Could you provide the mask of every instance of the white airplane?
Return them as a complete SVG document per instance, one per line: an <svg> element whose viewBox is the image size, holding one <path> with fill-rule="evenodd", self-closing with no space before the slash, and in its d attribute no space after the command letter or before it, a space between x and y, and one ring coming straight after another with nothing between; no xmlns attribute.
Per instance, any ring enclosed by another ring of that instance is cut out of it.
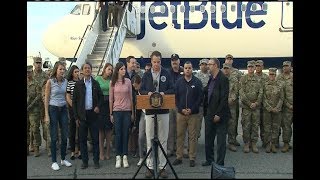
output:
<svg viewBox="0 0 320 180"><path fill-rule="evenodd" d="M139 14L138 19L139 23L137 29L139 33L135 38L126 38L121 51L120 60L124 60L127 56L131 55L135 56L143 68L146 62L150 62L150 55L152 51L157 50L161 52L163 57L162 65L166 67L170 67L170 58L173 53L179 54L182 63L188 59L197 67L200 59L205 58L216 57L223 62L226 54L232 54L234 57L234 66L241 69L246 69L246 61L254 59L263 59L266 67L281 67L283 61L288 60L292 61L293 57L293 2L266 2L262 1L258 2L244 2L240 1L234 2L220 2L200 1L198 2L133 2L133 8ZM47 50L57 57L65 57L68 59L72 59L76 51L82 36L87 26L91 24L94 19L98 4L95 2L79 2L70 13L54 24L49 27L43 38L43 43Z"/></svg>

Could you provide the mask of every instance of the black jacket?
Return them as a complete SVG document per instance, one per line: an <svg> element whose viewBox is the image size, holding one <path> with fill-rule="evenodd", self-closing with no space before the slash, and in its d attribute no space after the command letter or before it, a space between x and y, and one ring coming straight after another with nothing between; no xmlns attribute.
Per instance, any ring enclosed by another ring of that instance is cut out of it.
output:
<svg viewBox="0 0 320 180"><path fill-rule="evenodd" d="M159 88L159 92L164 92L164 94L174 94L174 89L172 77L170 76L169 72L162 67L161 69L160 76ZM142 82L140 92L143 95L147 95L149 91L150 92L154 92L155 90L155 88L153 84L153 79L151 70L149 70L145 72L142 78ZM155 109L151 109L153 110L146 110L146 115L149 115L157 113L158 114L164 114L169 113L169 110L167 109L159 109L161 110Z"/></svg>
<svg viewBox="0 0 320 180"><path fill-rule="evenodd" d="M211 95L210 96L210 101L208 104L208 90L209 82L211 81L212 77L211 75L208 82L208 84L204 89L204 113L205 119L212 120L213 120L214 116L217 115L220 117L221 124L224 121L228 121L231 116L230 110L228 105L229 85L229 81L227 77L223 74L221 70L220 70L216 77L216 80L214 88Z"/></svg>
<svg viewBox="0 0 320 180"><path fill-rule="evenodd" d="M73 98L72 103L74 114L74 118L77 120L85 120L86 118L85 99L86 87L83 79L77 81L74 88L73 94ZM91 77L92 85L92 87L93 109L98 106L100 110L103 102L103 95L99 84L95 79Z"/></svg>
<svg viewBox="0 0 320 180"><path fill-rule="evenodd" d="M181 78L176 81L175 87L175 91L176 107L177 105L178 112L182 114L182 109L188 108L191 109L191 114L195 114L199 113L199 108L202 101L202 96L203 92L202 89L203 89L201 81L196 77L192 75L192 79L188 82L186 81L184 77Z"/></svg>

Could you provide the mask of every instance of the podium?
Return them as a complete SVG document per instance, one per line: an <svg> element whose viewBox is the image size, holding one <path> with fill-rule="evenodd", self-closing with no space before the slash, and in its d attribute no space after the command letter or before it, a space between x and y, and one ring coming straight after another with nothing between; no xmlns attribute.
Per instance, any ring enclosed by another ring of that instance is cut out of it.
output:
<svg viewBox="0 0 320 180"><path fill-rule="evenodd" d="M153 168L154 172L153 176L154 180L159 178L158 169L158 148L159 146L161 150L165 157L167 161L165 167L168 163L176 179L178 179L178 177L172 165L169 160L167 155L160 142L158 138L158 129L157 114L154 114L154 137L151 141L152 145L148 152L147 152L146 156L143 160L142 164L141 164L133 177L134 180L136 176L144 164L147 168L149 170L145 163L147 158L153 150L152 156L153 160ZM137 95L137 101L136 108L139 109L144 109L148 110L153 109L173 109L176 107L175 102L175 95L162 95L163 102L161 106L161 107L156 108L151 106L150 100L150 96L148 95Z"/></svg>

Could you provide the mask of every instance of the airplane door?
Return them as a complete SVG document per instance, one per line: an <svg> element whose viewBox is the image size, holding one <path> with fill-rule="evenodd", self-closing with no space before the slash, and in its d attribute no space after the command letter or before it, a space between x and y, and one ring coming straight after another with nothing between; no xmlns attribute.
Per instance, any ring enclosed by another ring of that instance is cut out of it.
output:
<svg viewBox="0 0 320 180"><path fill-rule="evenodd" d="M285 31L292 31L293 29L293 2L286 1L288 2L282 2L281 23L281 29Z"/></svg>

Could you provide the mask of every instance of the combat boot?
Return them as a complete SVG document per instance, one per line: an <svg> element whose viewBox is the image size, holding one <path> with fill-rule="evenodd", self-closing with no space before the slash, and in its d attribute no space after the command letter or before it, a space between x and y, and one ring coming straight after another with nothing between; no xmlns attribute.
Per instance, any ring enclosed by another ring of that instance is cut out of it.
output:
<svg viewBox="0 0 320 180"><path fill-rule="evenodd" d="M256 143L252 143L251 146L252 144L252 151L255 153L259 153L259 151L256 145Z"/></svg>
<svg viewBox="0 0 320 180"><path fill-rule="evenodd" d="M282 149L280 150L284 153L289 151L289 144L288 143L284 143L284 145Z"/></svg>
<svg viewBox="0 0 320 180"><path fill-rule="evenodd" d="M250 151L249 147L249 143L245 143L243 151L245 152L243 153L249 153Z"/></svg>
<svg viewBox="0 0 320 180"><path fill-rule="evenodd" d="M271 149L273 153L277 153L277 149L275 145L273 143L271 146Z"/></svg>
<svg viewBox="0 0 320 180"><path fill-rule="evenodd" d="M39 157L40 156L39 147L40 146L35 146L34 149L34 157Z"/></svg>
<svg viewBox="0 0 320 180"><path fill-rule="evenodd" d="M266 146L266 151L264 152L269 153L271 152L271 144L269 142Z"/></svg>
<svg viewBox="0 0 320 180"><path fill-rule="evenodd" d="M237 141L235 141L234 145L236 146L240 146L240 143Z"/></svg>
<svg viewBox="0 0 320 180"><path fill-rule="evenodd" d="M30 150L30 152L34 152L34 145L32 144L30 144L29 152Z"/></svg>
<svg viewBox="0 0 320 180"><path fill-rule="evenodd" d="M232 144L228 144L230 145L228 147L230 151L236 152L237 150L236 146Z"/></svg>

